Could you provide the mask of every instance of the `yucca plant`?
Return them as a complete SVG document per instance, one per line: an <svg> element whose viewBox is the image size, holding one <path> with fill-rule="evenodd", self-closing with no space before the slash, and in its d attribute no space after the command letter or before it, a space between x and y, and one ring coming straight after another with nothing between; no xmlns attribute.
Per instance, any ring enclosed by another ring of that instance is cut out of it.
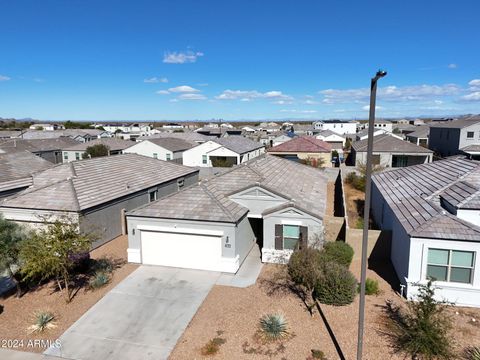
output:
<svg viewBox="0 0 480 360"><path fill-rule="evenodd" d="M260 330L262 335L266 340L270 341L274 341L279 340L284 338L288 335L287 322L285 318L282 314L267 314L260 319Z"/></svg>
<svg viewBox="0 0 480 360"><path fill-rule="evenodd" d="M40 311L34 314L34 324L29 327L32 333L37 332L42 332L48 329L54 328L56 326L53 322L55 318L54 314L50 312L46 311Z"/></svg>
<svg viewBox="0 0 480 360"><path fill-rule="evenodd" d="M470 360L480 360L480 346L475 346L477 347L468 347L465 351L465 359Z"/></svg>
<svg viewBox="0 0 480 360"><path fill-rule="evenodd" d="M104 286L109 283L110 279L110 278L109 274L103 271L97 271L94 275L92 279L90 279L89 284L90 288L95 289L97 289Z"/></svg>

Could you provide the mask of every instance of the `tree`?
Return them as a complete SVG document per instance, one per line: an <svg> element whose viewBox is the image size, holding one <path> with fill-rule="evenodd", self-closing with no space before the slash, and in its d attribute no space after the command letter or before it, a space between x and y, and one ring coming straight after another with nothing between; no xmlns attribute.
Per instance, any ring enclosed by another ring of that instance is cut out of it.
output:
<svg viewBox="0 0 480 360"><path fill-rule="evenodd" d="M67 303L71 301L72 297L72 290L70 286L71 274L75 264L75 255L89 250L92 243L93 237L89 234L83 234L79 232L78 224L65 217L64 217L50 222L46 219L41 229L31 235L32 236L24 242L21 248L20 255L22 262L22 273L25 279L39 279L43 280L54 278Z"/></svg>
<svg viewBox="0 0 480 360"><path fill-rule="evenodd" d="M397 127L393 129L392 133L397 134L401 134L401 130Z"/></svg>
<svg viewBox="0 0 480 360"><path fill-rule="evenodd" d="M351 142L352 142L350 138L347 137L345 143L344 149L346 150L350 150L351 146Z"/></svg>
<svg viewBox="0 0 480 360"><path fill-rule="evenodd" d="M413 358L430 359L448 359L453 358L452 350L452 341L449 332L452 327L452 320L445 312L449 304L443 301L439 301L435 300L434 295L435 289L432 285L431 279L427 284L419 285L417 299L408 302L405 309L394 305L389 301L386 308L388 317L387 328L397 350L409 354Z"/></svg>
<svg viewBox="0 0 480 360"><path fill-rule="evenodd" d="M110 148L107 146L103 144L98 144L87 147L85 153L83 154L83 158L93 158L97 157L108 156Z"/></svg>
<svg viewBox="0 0 480 360"><path fill-rule="evenodd" d="M25 239L26 234L23 228L19 225L5 219L0 215L0 271L6 271L10 279L15 285L17 290L16 294L17 298L21 296L22 292L20 281L18 277L19 260L20 250L22 243Z"/></svg>

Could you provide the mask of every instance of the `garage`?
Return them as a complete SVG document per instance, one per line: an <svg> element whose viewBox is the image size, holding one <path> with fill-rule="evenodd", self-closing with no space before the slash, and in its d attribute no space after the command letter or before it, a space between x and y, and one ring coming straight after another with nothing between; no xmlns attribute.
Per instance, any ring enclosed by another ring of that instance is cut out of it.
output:
<svg viewBox="0 0 480 360"><path fill-rule="evenodd" d="M163 232L157 231L149 231L141 230L141 255L143 264L168 266L216 271L220 270L222 254L222 237L218 236L190 233Z"/></svg>

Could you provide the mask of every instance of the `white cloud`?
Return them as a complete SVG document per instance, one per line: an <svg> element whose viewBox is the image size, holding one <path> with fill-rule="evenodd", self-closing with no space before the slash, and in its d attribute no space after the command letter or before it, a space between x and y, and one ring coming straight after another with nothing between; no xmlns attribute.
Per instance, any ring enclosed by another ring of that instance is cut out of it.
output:
<svg viewBox="0 0 480 360"><path fill-rule="evenodd" d="M11 79L10 77L3 75L0 74L0 81L7 81Z"/></svg>
<svg viewBox="0 0 480 360"><path fill-rule="evenodd" d="M288 113L295 113L308 114L315 113L318 111L314 110L305 110L287 109L283 109L279 111L281 112Z"/></svg>
<svg viewBox="0 0 480 360"><path fill-rule="evenodd" d="M166 78L153 77L145 79L144 78L144 83L168 83L168 79Z"/></svg>
<svg viewBox="0 0 480 360"><path fill-rule="evenodd" d="M362 110L368 111L370 110L370 106L368 105L366 105L362 107ZM375 106L375 110L383 110L386 109L380 106Z"/></svg>
<svg viewBox="0 0 480 360"><path fill-rule="evenodd" d="M480 79L473 79L467 84L470 86L469 90L472 91L480 91Z"/></svg>
<svg viewBox="0 0 480 360"><path fill-rule="evenodd" d="M292 104L293 102L289 100L278 100L271 103L275 104L282 105Z"/></svg>
<svg viewBox="0 0 480 360"><path fill-rule="evenodd" d="M448 66L449 69L455 69L459 66L458 65L454 63L450 63Z"/></svg>
<svg viewBox="0 0 480 360"><path fill-rule="evenodd" d="M167 90L159 90L155 93L162 95L170 94L171 93Z"/></svg>
<svg viewBox="0 0 480 360"><path fill-rule="evenodd" d="M318 102L313 100L307 99L309 100L305 100L304 103L305 104L309 105L313 105L318 104Z"/></svg>
<svg viewBox="0 0 480 360"><path fill-rule="evenodd" d="M234 100L239 99L242 101L246 101L242 99L247 99L251 100L256 99L274 99L278 101L282 100L287 101L293 100L293 97L282 93L281 91L268 91L264 93L260 92L256 90L233 90L227 89L214 98L221 100Z"/></svg>
<svg viewBox="0 0 480 360"><path fill-rule="evenodd" d="M180 101L177 99L171 99L168 101L174 103Z"/></svg>
<svg viewBox="0 0 480 360"><path fill-rule="evenodd" d="M441 100L434 100L434 103L437 104L443 104L443 101Z"/></svg>
<svg viewBox="0 0 480 360"><path fill-rule="evenodd" d="M201 94L191 93L184 93L186 94L182 94L177 98L180 100L206 100L207 98L207 97Z"/></svg>
<svg viewBox="0 0 480 360"><path fill-rule="evenodd" d="M179 86L171 88L168 89L169 92L178 93L193 93L201 91L199 90L187 85L181 85L183 86Z"/></svg>
<svg viewBox="0 0 480 360"><path fill-rule="evenodd" d="M480 91L476 91L462 97L462 100L469 101L480 101Z"/></svg>
<svg viewBox="0 0 480 360"><path fill-rule="evenodd" d="M188 50L189 51L181 52L165 52L164 55L163 62L166 63L175 64L194 63L198 60L196 59L205 55L201 52L195 52Z"/></svg>

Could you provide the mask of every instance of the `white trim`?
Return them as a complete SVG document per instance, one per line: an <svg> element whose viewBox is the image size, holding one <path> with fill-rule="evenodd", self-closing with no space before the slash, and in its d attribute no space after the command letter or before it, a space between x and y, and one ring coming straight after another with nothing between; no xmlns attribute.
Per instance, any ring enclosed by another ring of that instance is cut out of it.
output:
<svg viewBox="0 0 480 360"><path fill-rule="evenodd" d="M283 225L287 225L302 226L302 221L290 220L282 220L281 224Z"/></svg>
<svg viewBox="0 0 480 360"><path fill-rule="evenodd" d="M252 218L262 218L262 215L260 214L256 214L248 213L247 217Z"/></svg>
<svg viewBox="0 0 480 360"><path fill-rule="evenodd" d="M151 225L137 225L138 230L150 231L163 232L175 233L192 234L204 235L217 236L224 236L224 231L207 230L201 229L181 228L177 228L175 224L174 227L155 226Z"/></svg>
<svg viewBox="0 0 480 360"><path fill-rule="evenodd" d="M141 263L141 256L140 249L128 248L127 250L127 254L128 262L133 263Z"/></svg>

